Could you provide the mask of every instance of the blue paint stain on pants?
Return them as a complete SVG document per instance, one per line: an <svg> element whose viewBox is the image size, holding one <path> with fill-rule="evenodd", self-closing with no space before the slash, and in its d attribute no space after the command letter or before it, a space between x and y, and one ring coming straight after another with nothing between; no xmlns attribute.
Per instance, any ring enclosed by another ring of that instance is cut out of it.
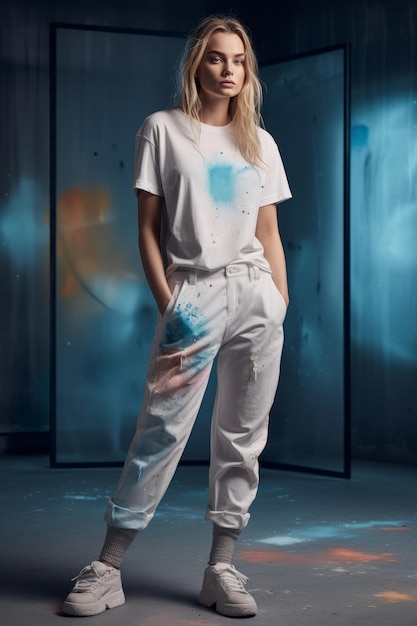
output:
<svg viewBox="0 0 417 626"><path fill-rule="evenodd" d="M161 347L166 349L180 346L185 347L191 345L196 339L198 335L196 334L195 329L188 319L183 317L180 312L176 312L173 318L166 324L165 333L163 340L161 343Z"/></svg>

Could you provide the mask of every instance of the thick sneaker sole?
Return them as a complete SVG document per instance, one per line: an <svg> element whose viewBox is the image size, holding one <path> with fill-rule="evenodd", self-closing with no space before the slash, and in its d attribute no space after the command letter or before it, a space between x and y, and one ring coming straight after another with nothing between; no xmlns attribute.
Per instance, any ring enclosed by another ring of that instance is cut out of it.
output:
<svg viewBox="0 0 417 626"><path fill-rule="evenodd" d="M74 603L65 601L62 608L64 614L80 617L85 616L93 616L104 612L108 609L115 608L121 606L125 603L125 598L123 590L118 592L100 600L95 603L86 604Z"/></svg>
<svg viewBox="0 0 417 626"><path fill-rule="evenodd" d="M257 607L256 602L244 604L223 604L218 601L213 601L209 594L201 593L198 600L200 604L206 607L215 609L218 614L229 617L251 617L257 615Z"/></svg>
<svg viewBox="0 0 417 626"><path fill-rule="evenodd" d="M224 616L231 617L251 617L256 615L257 611L257 606L252 604L238 605L231 605L225 604L223 605L217 602L215 608L216 608L216 612Z"/></svg>

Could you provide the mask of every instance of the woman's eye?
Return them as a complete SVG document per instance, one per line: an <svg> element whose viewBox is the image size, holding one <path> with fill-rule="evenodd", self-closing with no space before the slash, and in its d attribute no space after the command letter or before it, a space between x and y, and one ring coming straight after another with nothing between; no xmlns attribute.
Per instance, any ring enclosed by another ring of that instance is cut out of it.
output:
<svg viewBox="0 0 417 626"><path fill-rule="evenodd" d="M220 57L212 57L211 60L212 63L217 63L221 62L221 61Z"/></svg>

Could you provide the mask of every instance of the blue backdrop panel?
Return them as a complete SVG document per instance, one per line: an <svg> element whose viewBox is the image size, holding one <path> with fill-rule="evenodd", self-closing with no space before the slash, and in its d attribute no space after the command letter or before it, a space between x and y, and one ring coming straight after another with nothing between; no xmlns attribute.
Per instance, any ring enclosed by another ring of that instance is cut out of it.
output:
<svg viewBox="0 0 417 626"><path fill-rule="evenodd" d="M55 363L54 402L55 463L109 463L122 461L133 432L140 405L150 345L156 320L156 310L142 270L138 252L136 199L132 190L134 145L135 135L144 118L153 111L170 106L175 86L175 71L184 42L181 37L57 27L56 31L55 190L55 316L56 326L53 346Z"/></svg>
<svg viewBox="0 0 417 626"><path fill-rule="evenodd" d="M52 355L53 369L52 404L54 440L53 465L122 463L135 428L147 368L148 356L156 319L156 309L142 270L137 245L136 199L132 191L134 136L147 114L171 105L175 84L175 73L184 42L183 37L56 26L55 34L53 95L52 258L53 326ZM287 252L292 303L285 326L287 335L279 393L271 415L271 437L263 458L267 462L341 473L344 466L343 272L344 157L344 88L343 51L339 50L262 68L262 76L268 87L264 115L267 127L279 143L295 198L279 210L282 233ZM183 460L207 461L209 457L209 431L215 379L213 375Z"/></svg>
<svg viewBox="0 0 417 626"><path fill-rule="evenodd" d="M348 473L349 457L347 429L349 416L346 409L348 400L347 377L348 360L347 347L348 304L346 297L349 261L346 231L347 209L345 140L347 113L345 49L338 48L292 59L262 68L261 74L267 88L263 113L266 126L279 144L293 193L293 200L278 208L280 227L287 258L290 293L290 304L285 325L286 336L278 395L272 412L270 441L264 459L270 462L343 474Z"/></svg>

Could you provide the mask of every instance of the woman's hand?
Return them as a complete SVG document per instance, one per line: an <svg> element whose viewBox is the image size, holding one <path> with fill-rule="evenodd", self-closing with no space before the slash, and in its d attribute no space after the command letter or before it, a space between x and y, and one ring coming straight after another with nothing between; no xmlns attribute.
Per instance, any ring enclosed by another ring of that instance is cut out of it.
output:
<svg viewBox="0 0 417 626"><path fill-rule="evenodd" d="M286 266L285 255L279 231L276 205L268 205L260 208L259 211L256 230L256 236L263 246L264 250L264 255L270 266L274 283L282 295L287 306L289 305L289 299Z"/></svg>

